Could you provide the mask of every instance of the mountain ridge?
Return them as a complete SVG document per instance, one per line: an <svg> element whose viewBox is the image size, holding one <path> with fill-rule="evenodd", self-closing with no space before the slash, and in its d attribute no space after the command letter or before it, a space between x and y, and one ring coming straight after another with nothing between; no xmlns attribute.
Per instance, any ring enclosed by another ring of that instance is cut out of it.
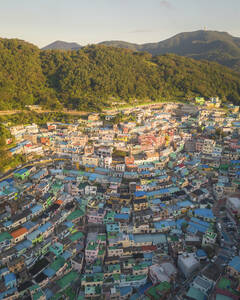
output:
<svg viewBox="0 0 240 300"><path fill-rule="evenodd" d="M45 46L46 47L41 48L41 50L77 50L81 48L82 48L82 46L75 42L68 42L57 40L50 44Z"/></svg>
<svg viewBox="0 0 240 300"><path fill-rule="evenodd" d="M97 44L102 45L120 48L125 48L139 52L147 52L154 56L170 53L177 54L177 55L189 57L200 60L205 60L214 61L238 71L240 68L240 38L233 36L226 32L206 30L200 30L196 31L179 33L165 40L153 43L148 43L140 44L127 42L119 40L104 41ZM64 50L78 50L79 48L72 49L71 45ZM50 44L42 49L45 50ZM53 49L58 49L57 46Z"/></svg>

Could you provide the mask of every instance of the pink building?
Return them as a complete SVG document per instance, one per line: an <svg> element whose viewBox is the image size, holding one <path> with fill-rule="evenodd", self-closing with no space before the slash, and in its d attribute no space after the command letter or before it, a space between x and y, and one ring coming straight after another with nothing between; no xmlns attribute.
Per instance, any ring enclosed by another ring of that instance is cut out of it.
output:
<svg viewBox="0 0 240 300"><path fill-rule="evenodd" d="M92 211L88 212L87 216L89 224L90 223L101 224L103 223L103 219L105 215L105 211L103 210L100 210L96 211Z"/></svg>
<svg viewBox="0 0 240 300"><path fill-rule="evenodd" d="M98 255L99 245L97 242L89 242L85 250L85 258L87 263L92 263L96 260Z"/></svg>

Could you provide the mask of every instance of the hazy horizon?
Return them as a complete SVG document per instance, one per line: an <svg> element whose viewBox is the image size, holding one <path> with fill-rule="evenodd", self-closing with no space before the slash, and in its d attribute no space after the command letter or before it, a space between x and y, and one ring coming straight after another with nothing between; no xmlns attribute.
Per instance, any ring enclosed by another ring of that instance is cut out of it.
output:
<svg viewBox="0 0 240 300"><path fill-rule="evenodd" d="M236 0L213 0L209 1L205 0L200 1L194 0L150 0L146 2L145 0L92 0L89 4L81 0L43 0L39 1L23 0L14 0L2 3L0 14L0 37L5 38L17 38L25 40L34 44L41 48L57 40L69 42L75 42L81 45L84 45L101 42L107 40L121 40L138 44L161 41L179 33L200 30L207 28L207 30L225 31L234 36L240 36L240 1Z"/></svg>

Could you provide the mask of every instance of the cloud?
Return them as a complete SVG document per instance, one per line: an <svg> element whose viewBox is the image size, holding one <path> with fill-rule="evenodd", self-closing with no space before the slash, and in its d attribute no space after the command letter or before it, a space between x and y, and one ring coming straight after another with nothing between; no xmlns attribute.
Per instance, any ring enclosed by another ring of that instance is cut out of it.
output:
<svg viewBox="0 0 240 300"><path fill-rule="evenodd" d="M160 2L160 7L168 9L172 9L174 7L172 5L169 1L163 0L161 1Z"/></svg>

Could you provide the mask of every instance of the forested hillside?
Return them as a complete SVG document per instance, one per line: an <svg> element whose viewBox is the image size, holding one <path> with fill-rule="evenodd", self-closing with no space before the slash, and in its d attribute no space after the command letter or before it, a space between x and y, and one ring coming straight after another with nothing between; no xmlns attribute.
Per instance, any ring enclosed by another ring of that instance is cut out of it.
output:
<svg viewBox="0 0 240 300"><path fill-rule="evenodd" d="M130 102L134 99L149 99L153 100L190 98L195 95L206 96L219 96L235 103L240 103L240 78L238 74L227 68L217 64L173 55L165 55L153 57L149 54L123 49L98 45L85 47L75 51L41 50L34 46L23 41L0 39L0 109L11 109L22 108L26 105L33 104L40 104L47 107L56 108L64 107L82 110L95 110L109 106L112 101L125 101Z"/></svg>
<svg viewBox="0 0 240 300"><path fill-rule="evenodd" d="M212 31L201 30L197 31L180 33L166 40L155 43L148 43L139 45L132 43L128 43L121 41L107 41L100 43L105 45L123 48L127 48L136 51L143 51L148 52L153 55L160 55L170 53L189 57L200 60L203 59L216 62L234 69L234 70L239 71L240 67L240 38L234 37L226 32Z"/></svg>

